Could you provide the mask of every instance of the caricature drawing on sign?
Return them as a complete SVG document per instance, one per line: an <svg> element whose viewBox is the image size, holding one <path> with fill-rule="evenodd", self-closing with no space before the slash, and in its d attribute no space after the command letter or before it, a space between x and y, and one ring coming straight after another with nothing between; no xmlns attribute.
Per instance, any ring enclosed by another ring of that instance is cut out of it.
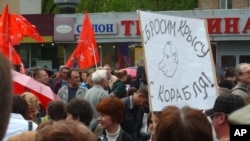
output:
<svg viewBox="0 0 250 141"><path fill-rule="evenodd" d="M165 44L163 52L163 57L159 64L158 63L158 68L163 72L166 77L173 77L177 69L178 65L178 55L177 50L173 42L171 41L169 41Z"/></svg>

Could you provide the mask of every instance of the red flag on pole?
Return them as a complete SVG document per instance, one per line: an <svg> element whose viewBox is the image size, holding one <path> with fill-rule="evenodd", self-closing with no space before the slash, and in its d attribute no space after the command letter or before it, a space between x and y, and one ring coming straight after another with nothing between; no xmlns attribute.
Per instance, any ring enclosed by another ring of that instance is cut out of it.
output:
<svg viewBox="0 0 250 141"><path fill-rule="evenodd" d="M68 64L73 64L68 62L75 60L71 58L76 58L78 62L81 69L85 69L94 66L95 64L97 68L97 63L99 63L99 55L96 43L96 41L93 29L88 13L86 13L83 22L82 27L82 31L81 31L77 46L71 55L71 56L67 61L66 66L71 67L67 65Z"/></svg>
<svg viewBox="0 0 250 141"><path fill-rule="evenodd" d="M20 57L16 51L15 50L14 45L18 45L23 38L23 36L29 36L36 40L40 42L44 42L44 41L37 31L35 26L31 24L28 20L26 20L23 16L15 14L10 14L8 11L8 5L6 5L1 15L0 20L0 52L2 52L12 63L13 64L21 65L21 69L24 71L25 71Z"/></svg>
<svg viewBox="0 0 250 141"><path fill-rule="evenodd" d="M20 64L21 66L22 62L21 59L17 52L16 52L14 47L10 45L9 48L11 48L11 53L10 51L9 57L9 59L11 54L11 58L12 64Z"/></svg>
<svg viewBox="0 0 250 141"><path fill-rule="evenodd" d="M8 5L6 5L0 18L0 52L1 52L8 58L9 58L13 65L14 64L20 64L21 62L20 56L17 53L11 43L10 38L10 33L9 18Z"/></svg>
<svg viewBox="0 0 250 141"><path fill-rule="evenodd" d="M9 51L8 49L9 43L9 26L8 11L8 6L6 5L1 15L0 20L0 49L2 52L6 52L6 50Z"/></svg>

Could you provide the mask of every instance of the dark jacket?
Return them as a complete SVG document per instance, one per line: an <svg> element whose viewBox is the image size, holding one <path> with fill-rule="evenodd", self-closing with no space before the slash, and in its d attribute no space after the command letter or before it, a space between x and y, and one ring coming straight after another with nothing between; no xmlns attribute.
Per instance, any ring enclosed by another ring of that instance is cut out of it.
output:
<svg viewBox="0 0 250 141"><path fill-rule="evenodd" d="M119 97L117 98L122 98L126 96L127 91L126 90L126 85L120 80L116 80L118 81L115 81L112 87L111 92L113 92L115 96Z"/></svg>
<svg viewBox="0 0 250 141"><path fill-rule="evenodd" d="M145 80L143 80L139 78L136 78L132 80L130 84L130 87L134 87L138 89L139 89L141 85L147 85L147 81Z"/></svg>
<svg viewBox="0 0 250 141"><path fill-rule="evenodd" d="M122 123L121 124L122 129L125 131L134 138L135 141L138 141L140 136L140 129L142 125L142 122L144 111L143 107L135 106L134 105L132 109L130 106L131 102L130 99L131 95L130 97L126 97L121 99L125 105L126 110L124 119Z"/></svg>
<svg viewBox="0 0 250 141"><path fill-rule="evenodd" d="M132 137L121 128L120 133L119 131L119 135L116 141L134 141ZM108 139L106 137L106 133L104 130L103 133L99 136L98 141L108 141Z"/></svg>
<svg viewBox="0 0 250 141"><path fill-rule="evenodd" d="M57 94L59 89L61 88L63 79L61 78L59 78L55 83L53 86L53 90L55 94Z"/></svg>
<svg viewBox="0 0 250 141"><path fill-rule="evenodd" d="M238 95L245 99L248 95L247 89L249 89L247 87L249 86L241 82L237 82L236 86L232 89L232 94Z"/></svg>

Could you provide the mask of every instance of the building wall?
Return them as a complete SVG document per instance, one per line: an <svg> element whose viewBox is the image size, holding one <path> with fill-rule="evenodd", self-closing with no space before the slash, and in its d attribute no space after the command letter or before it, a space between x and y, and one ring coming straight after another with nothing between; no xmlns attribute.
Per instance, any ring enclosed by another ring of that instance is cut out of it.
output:
<svg viewBox="0 0 250 141"><path fill-rule="evenodd" d="M20 0L20 14L41 14L41 0Z"/></svg>
<svg viewBox="0 0 250 141"><path fill-rule="evenodd" d="M0 0L0 11L1 13L6 5L7 4L8 4L9 10L11 13L19 13L19 10L20 0Z"/></svg>
<svg viewBox="0 0 250 141"><path fill-rule="evenodd" d="M213 41L243 40L250 40L250 19L249 17L250 9L237 9L223 10L217 9L215 10L198 10L176 11L159 11L154 13L164 14L183 17L196 18L203 18L207 20L208 32L210 35L210 40ZM132 43L133 42L137 43L141 41L139 21L136 12L124 12L120 13L114 12L116 13L89 13L90 18L93 25L96 38L98 43L106 43L117 42L121 43L128 42ZM82 25L84 14L78 14L57 14L54 19L54 23L57 23L56 20L61 19L68 19L75 18L75 23L66 24L66 22L62 22L59 24L54 25L54 41L57 42L70 42L74 43L78 41L79 36ZM74 36L72 40L68 40L56 38L55 37L62 36L66 36L66 32L63 31L68 31L67 34L73 30L75 34L70 34L68 38L72 39L70 36Z"/></svg>
<svg viewBox="0 0 250 141"><path fill-rule="evenodd" d="M8 4L9 10L10 13L27 14L41 14L41 0L0 0L0 11L2 11L6 4Z"/></svg>
<svg viewBox="0 0 250 141"><path fill-rule="evenodd" d="M249 3L250 1L248 0L233 0L232 3L234 9L238 9L249 8Z"/></svg>
<svg viewBox="0 0 250 141"><path fill-rule="evenodd" d="M219 0L198 0L198 8L202 10L207 9L219 9Z"/></svg>
<svg viewBox="0 0 250 141"><path fill-rule="evenodd" d="M198 0L198 8L202 10L209 9L219 9L220 7L220 0ZM250 3L250 0L232 0L232 8L234 9L238 9L249 8L250 6L249 7Z"/></svg>

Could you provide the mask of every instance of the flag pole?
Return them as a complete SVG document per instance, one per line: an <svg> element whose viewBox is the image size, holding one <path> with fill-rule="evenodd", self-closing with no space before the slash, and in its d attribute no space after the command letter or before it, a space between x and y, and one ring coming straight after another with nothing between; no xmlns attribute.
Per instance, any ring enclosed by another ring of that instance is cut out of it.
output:
<svg viewBox="0 0 250 141"><path fill-rule="evenodd" d="M9 45L9 59L11 63L12 61L12 47L10 42L8 43Z"/></svg>
<svg viewBox="0 0 250 141"><path fill-rule="evenodd" d="M96 69L97 71L97 64L95 52L94 45L92 42L92 47L94 58Z"/></svg>

